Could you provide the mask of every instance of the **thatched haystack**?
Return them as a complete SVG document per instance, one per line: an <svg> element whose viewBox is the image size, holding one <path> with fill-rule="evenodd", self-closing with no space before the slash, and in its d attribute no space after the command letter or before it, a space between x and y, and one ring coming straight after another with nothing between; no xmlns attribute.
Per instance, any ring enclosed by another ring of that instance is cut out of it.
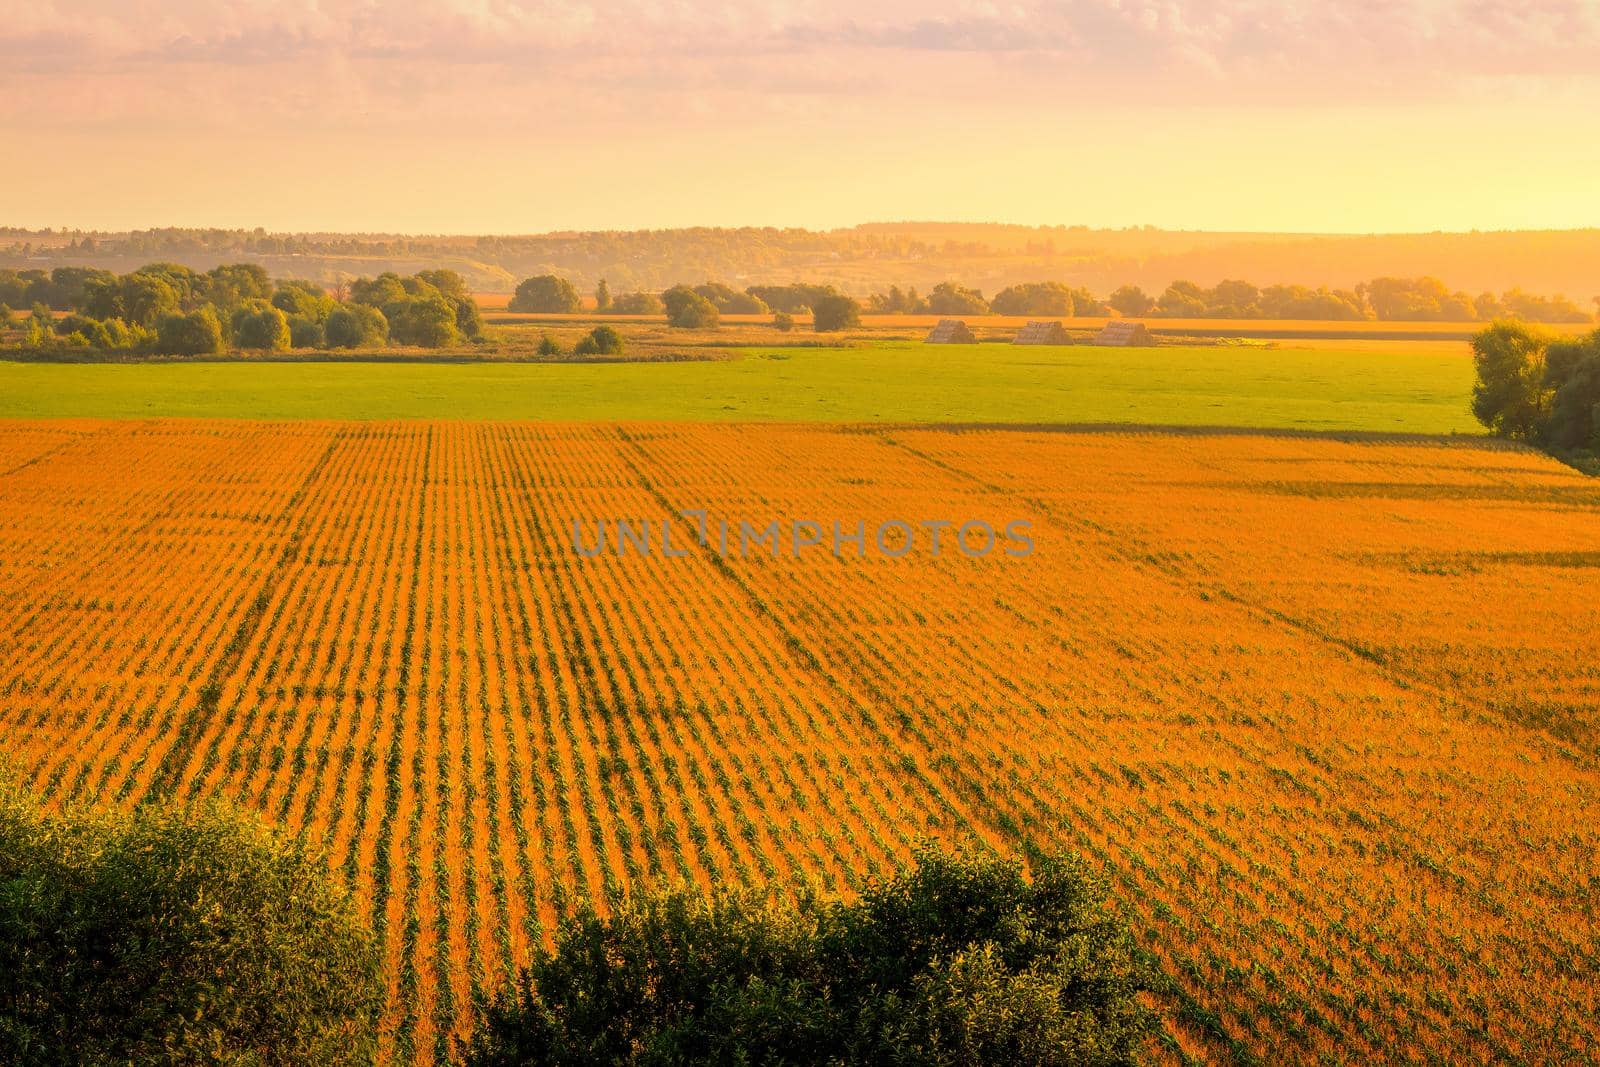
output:
<svg viewBox="0 0 1600 1067"><path fill-rule="evenodd" d="M1026 345L1064 345L1073 343L1072 339L1065 328L1059 321L1049 320L1029 321L1013 339L1013 344Z"/></svg>
<svg viewBox="0 0 1600 1067"><path fill-rule="evenodd" d="M956 319L941 319L926 338L926 343L945 344L967 344L976 343L976 336L963 320Z"/></svg>
<svg viewBox="0 0 1600 1067"><path fill-rule="evenodd" d="M1113 320L1105 325L1095 336L1093 343L1102 346L1150 346L1155 344L1154 338L1143 323L1124 320Z"/></svg>

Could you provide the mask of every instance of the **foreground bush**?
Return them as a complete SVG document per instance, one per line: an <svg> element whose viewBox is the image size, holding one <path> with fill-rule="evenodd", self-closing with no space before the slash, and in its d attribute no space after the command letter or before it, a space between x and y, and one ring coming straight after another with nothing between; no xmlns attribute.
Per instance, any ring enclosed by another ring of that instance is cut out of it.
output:
<svg viewBox="0 0 1600 1067"><path fill-rule="evenodd" d="M346 894L330 885L325 869L248 818L218 808L192 813L145 808L134 814L46 816L28 797L0 782L0 1063L37 1064L132 1063L348 1064L369 1062L382 991L378 954Z"/></svg>
<svg viewBox="0 0 1600 1067"><path fill-rule="evenodd" d="M849 1064L1120 1064L1133 1062L1154 1021L1136 998L1147 984L1129 935L1106 906L1104 883L1067 857L1041 865L1030 881L1016 864L993 858L927 854L912 871L872 886L855 902L824 902L809 897L790 907L747 894L706 898L681 889L631 900L608 919L585 913L563 929L554 951L538 956L514 988L484 1010L481 1030L463 1054L472 1067L532 1064L648 1063Z"/></svg>

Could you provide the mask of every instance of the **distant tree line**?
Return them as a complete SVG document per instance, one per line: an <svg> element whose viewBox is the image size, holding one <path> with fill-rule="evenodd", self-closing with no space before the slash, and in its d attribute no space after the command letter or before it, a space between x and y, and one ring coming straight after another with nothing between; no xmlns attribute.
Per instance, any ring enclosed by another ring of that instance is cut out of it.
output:
<svg viewBox="0 0 1600 1067"><path fill-rule="evenodd" d="M717 329L723 314L761 315L772 314L774 325L786 330L793 328L795 314L812 314L815 331L832 332L860 326L861 304L832 286L807 284L753 286L741 291L713 280L697 286L675 285L658 295L644 292L613 295L603 278L595 292L596 310L601 314L665 315L670 326L686 329ZM575 314L584 307L582 297L569 280L553 275L540 275L521 281L507 308L517 313Z"/></svg>
<svg viewBox="0 0 1600 1067"><path fill-rule="evenodd" d="M91 268L63 267L49 272L0 270L0 322L10 322L12 306L33 309L21 324L20 348L39 350L82 348L178 355L212 355L232 348L257 351L373 347L390 343L435 348L479 338L483 331L482 315L458 273L433 269L403 278L393 272L356 280L337 297L314 283L290 280L273 281L259 264L222 265L204 273L173 263L152 263L126 275Z"/></svg>
<svg viewBox="0 0 1600 1067"><path fill-rule="evenodd" d="M895 286L869 296L855 314L926 314L957 317L992 314L1045 317L1127 317L1363 321L1489 321L1506 318L1549 323L1589 322L1593 316L1563 296L1544 297L1513 289L1498 296L1451 291L1438 278L1380 277L1346 290L1287 285L1258 286L1241 280L1225 280L1210 288L1179 279L1154 296L1133 285L1122 285L1102 301L1086 289L1052 281L1018 284L1003 288L990 300L980 290L947 280L925 294ZM603 313L655 315L665 313L673 325L702 328L716 325L716 314L812 313L821 301L846 295L829 284L753 285L741 292L716 281L697 286L677 285L659 295L642 292L613 296L604 279L596 291L596 307ZM510 306L513 311L572 313L584 305L574 285L553 274L524 280Z"/></svg>
<svg viewBox="0 0 1600 1067"><path fill-rule="evenodd" d="M1578 339L1557 339L1542 331L1517 322L1501 321L1478 334L1472 342L1476 375L1471 408L1479 421L1497 435L1534 444L1592 467L1600 456L1600 329Z"/></svg>

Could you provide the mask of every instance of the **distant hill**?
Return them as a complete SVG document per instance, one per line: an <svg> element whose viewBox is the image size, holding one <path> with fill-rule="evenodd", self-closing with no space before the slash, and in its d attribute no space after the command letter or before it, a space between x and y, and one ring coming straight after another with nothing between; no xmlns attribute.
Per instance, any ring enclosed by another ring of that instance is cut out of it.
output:
<svg viewBox="0 0 1600 1067"><path fill-rule="evenodd" d="M1372 277L1431 275L1469 293L1516 288L1567 295L1583 306L1600 293L1600 230L1348 235L1229 233L1132 228L1034 227L985 223L900 222L867 224L833 231L763 228L553 233L523 236L425 236L176 229L112 233L0 229L0 266L20 269L88 264L124 272L154 260L172 260L201 270L232 261L259 261L276 277L301 277L329 283L388 270L408 274L431 266L456 269L479 291L510 291L521 278L540 273L559 273L586 290L604 276L614 291L721 280L741 286L802 280L831 283L860 296L896 284L924 289L951 278L989 293L1016 282L1058 280L1102 294L1128 282L1158 291L1177 278L1210 286L1226 278L1347 288Z"/></svg>

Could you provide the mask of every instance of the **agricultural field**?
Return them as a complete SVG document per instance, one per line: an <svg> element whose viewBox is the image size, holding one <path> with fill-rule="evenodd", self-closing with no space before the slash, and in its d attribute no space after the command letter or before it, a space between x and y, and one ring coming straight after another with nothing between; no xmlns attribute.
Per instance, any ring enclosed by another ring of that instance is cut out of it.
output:
<svg viewBox="0 0 1600 1067"><path fill-rule="evenodd" d="M1482 432L1467 410L1473 371L1466 345L1452 342L1284 342L1277 347L1208 345L1115 349L1083 345L1026 347L997 344L934 346L915 341L865 340L844 348L797 342L779 348L770 329L730 348L705 336L672 340L682 358L608 364L491 362L249 362L245 361L69 364L0 363L0 418L244 417L270 419L498 419L842 422L1225 424L1254 427L1442 434ZM647 350L652 341L629 336L632 350Z"/></svg>
<svg viewBox="0 0 1600 1067"><path fill-rule="evenodd" d="M603 368L621 385L595 396L585 367L142 366L0 367L0 415L0 450L0 748L26 783L56 803L229 797L321 847L373 918L389 963L383 1051L394 1062L435 1063L481 991L495 987L581 901L678 878L705 885L803 881L844 891L909 855L917 841L977 837L1010 854L1075 848L1109 871L1141 942L1168 979L1158 1061L1582 1061L1600 1047L1600 929L1595 896L1600 843L1600 484L1540 455L1477 438L1392 441L1198 430L1081 432L871 425L873 419L956 421L1202 421L1218 374L1243 390L1227 421L1435 431L1464 428L1464 363L1370 359L1337 382L1309 385L1293 349L1249 353L1237 371L1208 363L1212 350L1117 353L1177 368L1147 392L1087 349L1026 353L1033 388L1000 352L976 388L975 352L850 351L715 363ZM733 520L1029 522L1035 549L1027 556L942 551L725 555L697 542L686 508ZM574 552L570 524L622 519L670 525L684 556ZM855 425L750 424L730 396L790 420L824 388ZM896 408L850 387L865 360L906 359ZM87 417L213 413L277 417L349 407L368 422ZM657 374L729 374L661 394ZM687 421L633 421L646 396ZM390 421L398 409L483 420ZM605 421L490 421L516 413Z"/></svg>

